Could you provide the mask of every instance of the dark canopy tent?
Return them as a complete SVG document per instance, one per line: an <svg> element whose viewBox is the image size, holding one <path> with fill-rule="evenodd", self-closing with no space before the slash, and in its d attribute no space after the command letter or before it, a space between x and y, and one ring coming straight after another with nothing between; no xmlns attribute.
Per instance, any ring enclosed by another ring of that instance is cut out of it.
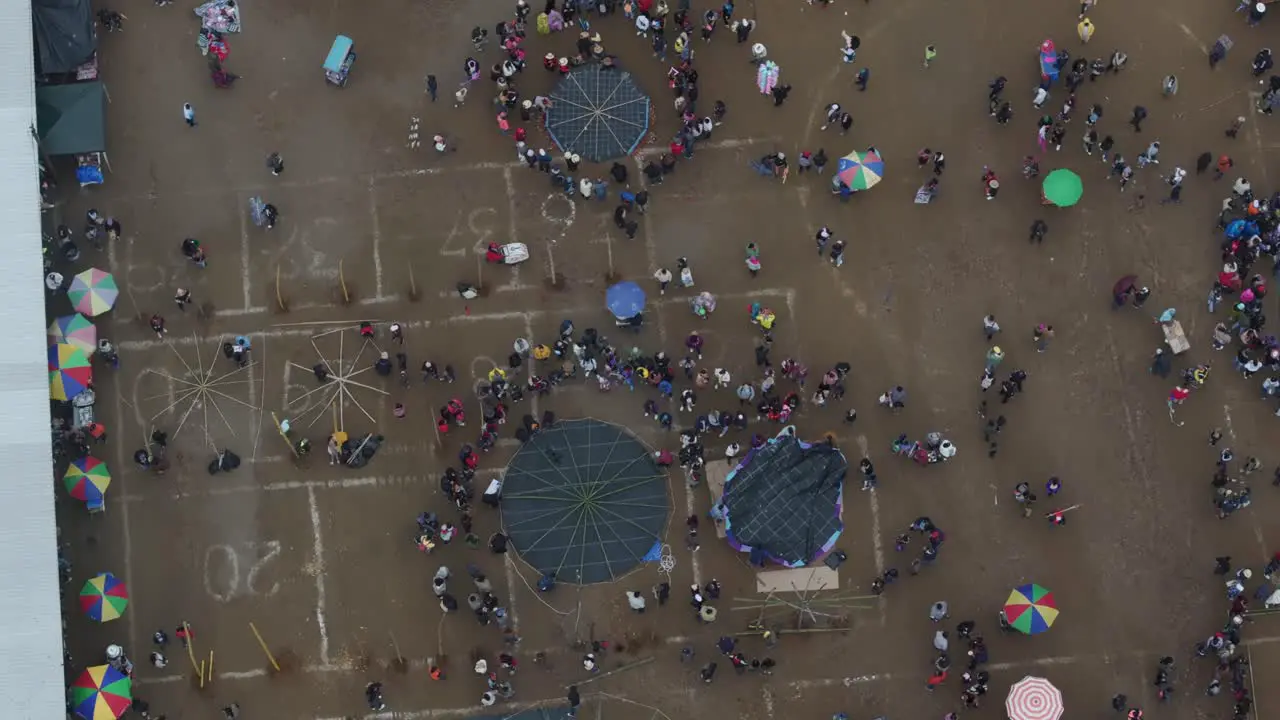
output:
<svg viewBox="0 0 1280 720"><path fill-rule="evenodd" d="M630 73L615 69L608 69L599 64L589 64L573 70L563 78L551 93L552 107L546 112L546 128L552 140L561 151L577 153L590 162L601 162L630 155L644 139L649 129L650 102Z"/></svg>
<svg viewBox="0 0 1280 720"><path fill-rule="evenodd" d="M105 94L101 81L91 82L41 86L36 89L38 132L42 148L49 155L69 155L105 151Z"/></svg>
<svg viewBox="0 0 1280 720"><path fill-rule="evenodd" d="M665 471L656 465L650 450L625 428L593 419L563 420L535 434L509 462L502 485L501 513L504 529L519 556L542 574L554 573L561 582L588 584L614 580L641 564L664 534L671 505Z"/></svg>
<svg viewBox="0 0 1280 720"><path fill-rule="evenodd" d="M89 0L32 0L34 32L37 50L36 54L37 72L43 75L56 75L70 72L90 58L97 49L97 39L92 9Z"/></svg>
<svg viewBox="0 0 1280 720"><path fill-rule="evenodd" d="M842 453L826 443L812 444L801 442L792 433L782 433L751 453L728 475L722 500L728 541L739 551L760 553L776 562L792 567L804 566L833 547L843 528L841 517L842 492L847 463Z"/></svg>

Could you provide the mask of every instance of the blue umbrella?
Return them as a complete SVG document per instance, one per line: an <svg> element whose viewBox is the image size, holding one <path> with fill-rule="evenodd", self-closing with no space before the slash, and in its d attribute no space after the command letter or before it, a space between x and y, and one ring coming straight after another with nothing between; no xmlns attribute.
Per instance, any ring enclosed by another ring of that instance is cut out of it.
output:
<svg viewBox="0 0 1280 720"><path fill-rule="evenodd" d="M636 283L628 281L615 284L607 289L606 296L606 304L608 308L618 319L623 320L629 319L641 313L645 305L646 299L645 293Z"/></svg>

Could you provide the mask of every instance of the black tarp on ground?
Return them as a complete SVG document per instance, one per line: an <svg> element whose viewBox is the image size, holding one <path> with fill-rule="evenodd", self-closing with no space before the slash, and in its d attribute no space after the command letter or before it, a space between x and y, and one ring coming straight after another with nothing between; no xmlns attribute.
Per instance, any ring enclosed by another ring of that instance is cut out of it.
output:
<svg viewBox="0 0 1280 720"><path fill-rule="evenodd" d="M542 573L554 573L560 582L587 584L614 580L639 565L664 534L671 505L665 472L656 465L649 449L624 428L594 419L561 420L539 432L517 452L507 467L502 486L501 512L504 529L520 558Z"/></svg>
<svg viewBox="0 0 1280 720"><path fill-rule="evenodd" d="M96 50L97 42L93 13L89 0L32 0L33 23L36 46L37 73L45 75L68 73L89 59Z"/></svg>
<svg viewBox="0 0 1280 720"><path fill-rule="evenodd" d="M105 94L101 81L41 86L36 88L38 134L44 153L55 156L105 151Z"/></svg>
<svg viewBox="0 0 1280 720"><path fill-rule="evenodd" d="M842 487L848 464L839 450L824 443L807 444L788 434L770 439L764 446L751 452L727 478L723 497L728 541L741 551L760 550L777 562L792 567L804 566L833 545L843 529L841 518Z"/></svg>

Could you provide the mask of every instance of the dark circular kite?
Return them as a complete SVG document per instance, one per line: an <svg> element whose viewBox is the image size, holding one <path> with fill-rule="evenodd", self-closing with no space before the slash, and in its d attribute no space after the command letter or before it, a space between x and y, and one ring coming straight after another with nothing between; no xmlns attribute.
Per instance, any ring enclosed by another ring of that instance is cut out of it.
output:
<svg viewBox="0 0 1280 720"><path fill-rule="evenodd" d="M615 68L606 69L601 64L590 64L575 69L562 79L551 94L552 106L546 113L546 128L551 138L562 152L573 152L592 162L601 162L630 155L645 138L649 128L650 100L639 88L631 74Z"/></svg>
<svg viewBox="0 0 1280 720"><path fill-rule="evenodd" d="M615 580L646 560L660 544L671 508L666 473L656 465L650 450L623 427L592 419L563 420L539 432L517 452L507 467L503 484L501 510L504 529L515 551L541 574L554 573L558 581L585 584Z"/></svg>

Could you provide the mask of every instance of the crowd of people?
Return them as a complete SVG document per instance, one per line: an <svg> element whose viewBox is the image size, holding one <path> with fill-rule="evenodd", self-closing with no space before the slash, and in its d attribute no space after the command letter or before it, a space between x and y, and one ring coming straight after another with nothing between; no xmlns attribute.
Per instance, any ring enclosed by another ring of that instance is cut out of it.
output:
<svg viewBox="0 0 1280 720"><path fill-rule="evenodd" d="M616 228L632 238L652 204L661 201L661 184L724 124L729 108L717 99L706 113L693 39L711 42L721 27L732 33L746 60L765 68L773 60L764 44L752 41L757 21L741 17L732 0L698 14L687 0L616 0L548 0L537 14L527 0L517 0L513 15L494 26L500 56L488 69L497 130L512 140L514 155L569 196L608 201L610 185L617 189ZM822 408L845 400L849 362L834 362L810 388L808 367L798 357L772 361L776 314L757 302L744 319L756 329L753 368L745 378L703 361L708 339L695 330L677 347L640 349L640 343L613 344L596 327L579 330L567 319L553 338L515 338L505 366L490 368L481 389L481 416L476 430L468 432L464 402L453 396L439 410L435 426L442 438L472 432L440 480L441 509L420 512L413 542L422 553L442 553L454 540L490 550L491 559L502 560L509 540L499 531L484 541L473 532L474 477L508 425L515 440L526 443L557 420L553 411L522 413L514 408L532 397L550 396L569 380L592 383L603 393L621 385L640 394L641 417L677 434L680 450L658 452L659 465L679 465L693 485L703 481L708 441L728 437L725 458L761 445L804 407ZM633 187L627 165L615 161L605 177L590 178L572 150L557 158L536 144L539 122L555 102L546 96L524 97L518 86L527 66L528 28L540 35L577 32L571 50L541 55L544 71L563 75L589 63L620 69L625 61L607 51L602 28L622 27L623 19L664 63L672 53L668 82L676 118L669 143L640 166L646 187ZM1269 256L1276 278L1280 269L1280 193L1256 195L1248 179L1234 176L1219 215L1221 270L1215 270L1207 298L1208 312L1230 306L1214 328L1212 348L1235 352L1234 367L1247 380L1261 373L1261 398L1280 401L1280 340L1265 331L1267 283L1257 264ZM1156 173L1166 156L1159 140L1132 140L1104 123L1103 98L1089 103L1078 95L1110 93L1109 78L1124 72L1129 55L1117 48L1105 58L1089 59L1058 49L1053 66L1065 76L1060 87L1047 74L1032 94L1039 154L1026 156L1020 172L1031 181L1050 152L1061 152L1077 107L1085 107L1081 150L1097 157L1125 193L1141 172ZM442 563L432 578L432 590L444 614L459 612L461 595L478 626L497 628L503 650L492 657L473 657L480 705L488 707L514 696L519 640L510 613L479 563L468 563L463 583ZM1232 570L1230 557L1218 557L1215 572L1225 577L1230 608L1225 625L1196 647L1196 655L1218 659L1206 695L1220 695L1224 676L1229 675L1236 719L1246 718L1252 707L1246 659L1236 652L1247 623L1251 569ZM925 687L933 693L952 678L952 637L966 646L957 699L966 708L977 708L989 689L988 647L971 619L944 630L951 609L941 600L930 607L936 655ZM1003 329L991 313L982 319L988 348L979 380L979 417L989 457L996 457L1008 410L990 417L986 392L998 386L1002 407L1024 392L1029 372L1018 367L999 377L1009 347L993 344ZM1241 478L1262 469L1261 459L1250 457L1233 473L1234 453L1221 448L1212 485L1220 518L1249 505L1250 491ZM1212 181L1236 174L1231 154L1203 152L1195 162L1195 176L1176 164L1158 179L1169 191L1160 204L1180 204L1187 181L1213 170ZM895 550L902 553L918 535L924 548L908 565L909 576L936 562L947 536L929 517L920 517L895 539ZM777 663L768 653L753 658L731 635L724 635L714 649L738 674L770 675ZM892 451L925 464L948 460L958 450L950 440L932 432L920 443L899 435ZM945 173L946 154L928 146L917 153L917 168L930 176L920 191L933 198ZM1002 127L1014 121L1014 103L1006 98L1007 77L997 76L987 86L989 115ZM691 586L691 606L701 622L715 622L719 582ZM1280 566L1279 554L1266 565L1252 596L1269 608L1280 604L1280 589L1270 583ZM1207 379L1208 363L1190 368L1169 396L1170 412ZM662 294L677 276L685 289L695 285L686 257L652 272ZM815 235L817 254L842 265L845 242L825 225ZM468 56L454 101L460 107L484 76L481 60ZM1115 307L1141 308L1153 291L1132 281L1115 295ZM785 181L791 163L782 151L752 163L760 173ZM454 383L454 366L426 360L419 366L423 383ZM878 400L889 417L907 407L907 387L895 383ZM805 148L796 159L799 171L823 172L828 161L824 148ZM848 132L854 119L839 102L827 103L824 124ZM1172 696L1172 657L1158 662L1154 684L1161 700ZM1025 480L1014 487L1014 501L1026 518L1040 498ZM275 206L254 198L254 223L272 229L280 215ZM1258 108L1266 115L1280 104L1280 76L1272 76ZM86 238L101 230L119 235L119 222L91 210ZM982 197L995 202L1001 188L996 168L982 169ZM597 641L582 658L583 671L596 673L609 644ZM208 260L198 239L183 240L181 254L202 269ZM877 475L870 456L858 461L863 491L877 491ZM1083 1L1078 32L1083 44L1093 37L1092 0ZM1043 354L1055 335L1051 324L1034 326L1031 347ZM227 359L244 366L251 348L245 337L227 345ZM373 711L386 710L383 684L369 683L364 697ZM1140 136L1148 110L1135 104L1125 120L1135 139ZM1272 68L1271 50L1263 47L1253 58L1251 74L1259 78ZM892 566L869 582L876 596L901 577ZM1113 709L1139 720L1144 713L1121 694L1113 698ZM862 41L843 32L842 61L852 64ZM745 267L754 275L762 269L760 249L753 243L746 247ZM1153 360L1152 373L1167 376L1173 355L1162 347ZM484 505L501 505L501 483L495 480L479 494ZM1028 241L1042 244L1051 229L1045 219L1034 220ZM1063 499L1064 481L1054 475L1043 484L1047 498ZM476 56L486 52L491 34L479 27L471 34ZM773 83L768 93L775 105L783 105L792 86ZM646 612L646 599L638 590L624 594L631 611ZM392 357L384 352L374 363L379 376L394 373ZM1044 514L1051 527L1064 526L1068 506ZM192 302L190 291L178 287L173 301L183 313ZM651 594L661 608L670 598L670 584L660 583ZM408 383L409 359L403 351L394 357L403 382ZM565 696L572 718L582 699L576 685ZM714 682L718 660L702 664L698 677ZM558 579L548 572L537 583L539 592L552 592ZM149 323L159 339L167 333L163 316L155 313ZM272 152L266 164L275 176L285 169L280 155ZM1178 79L1170 74L1161 85L1165 96L1178 93ZM323 362L313 368L318 383L329 382L332 372ZM1236 116L1224 134L1234 140L1247 120ZM63 289L63 277L51 272L46 281L52 294ZM856 73L856 90L867 91L870 69ZM60 234L64 255L75 249L68 229ZM437 152L451 149L444 132L433 137ZM330 464L345 461L342 449L330 443ZM687 645L679 651L682 663L694 660L697 649ZM1209 56L1216 66L1229 49L1218 44ZM437 99L438 79L431 74L426 85L433 102ZM1243 3L1251 25L1266 14ZM445 680L445 668L431 664L430 679ZM686 521L695 549L698 515ZM644 321L639 315L618 326L637 330ZM925 68L937 57L936 45L925 50ZM1130 209L1143 210L1146 196L1138 192ZM183 118L195 128L195 111L188 103ZM1062 96L1057 113L1046 109L1056 93ZM846 408L844 422L856 423L857 409ZM777 638L764 628L765 653ZM218 83L223 55L210 66ZM1216 448L1223 435L1214 429L1209 443ZM162 644L151 658L163 668ZM390 326L392 338L404 344L397 325ZM360 333L372 337L374 324L364 323ZM1000 630L1011 629L1001 614Z"/></svg>
<svg viewBox="0 0 1280 720"><path fill-rule="evenodd" d="M646 392L641 413L667 431L679 429L680 452L659 451L659 463L681 465L692 483L699 483L706 458L705 440L745 431L744 444L730 438L725 456L762 445L768 431L753 422L786 424L805 402L818 408L843 399L849 363L835 363L812 391L806 390L807 366L791 357L775 367L770 357L775 316L758 306L749 318L761 330L755 344L755 377L733 379L725 368L702 366L706 339L692 332L680 348L624 351L591 327L578 334L568 319L548 344L517 338L506 367L492 369L483 390L484 418L475 447L491 450L512 406L533 394L544 396L572 378L595 383L602 393L618 385ZM663 61L669 48L679 56L668 77L680 123L668 147L642 166L649 190L632 191L626 166L616 162L609 171L621 198L613 219L620 230L632 238L648 205L660 197L659 184L723 123L728 108L719 100L705 118L697 110L701 88L691 40L696 33L709 42L719 26L730 28L739 43L747 43L757 23L736 16L732 1L699 17L682 1L674 12L661 0L550 1L534 20L542 35L580 27L575 54L543 56L544 69L561 74L592 61L620 67L622 60L606 52L598 22L620 10ZM1208 298L1211 313L1226 296L1238 296L1226 321L1214 329L1215 350L1239 343L1235 368L1246 376L1280 365L1280 342L1263 332L1266 280L1252 268L1260 257L1280 254L1280 193L1268 200L1255 197L1247 179L1237 178L1222 206L1223 264ZM530 147L529 128L511 125L517 111L522 123L535 124L554 101L546 96L523 101L514 86L525 67L524 28L533 11L525 0L519 0L514 17L496 27L505 58L491 68L500 131L513 137L516 155L569 195L605 200L609 182L584 176L572 151L555 160L545 149ZM1034 180L1049 151L1061 151L1082 90L1124 71L1129 56L1118 48L1105 59L1074 58L1059 50L1055 67L1065 74L1061 111L1041 115L1035 125L1040 155L1024 159L1022 176ZM1123 193L1139 171L1162 165L1160 140L1144 141L1131 163L1103 124L1102 101L1089 103L1081 138L1085 155L1098 155ZM1007 354L1005 348L991 344L979 380L979 415L990 458L997 454L1006 414L989 417L985 392L997 386L1004 406L1024 391L1029 372L1015 367L1003 380L996 375ZM1231 620L1198 650L1218 653L1222 664L1206 692L1215 696L1221 672L1232 670L1236 717L1247 716L1251 702L1240 667L1248 661L1231 655L1248 603L1238 597L1244 590L1228 584L1233 600ZM966 643L966 669L961 673L959 699L963 707L977 707L988 690L988 649L973 620L956 626L954 636ZM895 550L902 551L916 534L926 539L920 554L908 564L911 576L937 560L946 535L924 516L896 539ZM447 470L445 494L461 513L462 532L471 537L467 485L479 456L466 444L460 456L462 471ZM1248 504L1248 490L1229 477L1230 451L1223 451L1215 475L1216 503L1222 518ZM923 463L945 461L957 452L952 442L933 432L921 443L900 436L893 451ZM731 637L723 637L715 648L737 672L768 674L776 663L771 657L749 658ZM951 632L939 628L933 637L937 656L926 686L932 692L951 676ZM988 85L990 116L1003 126L1013 121L1013 103L1004 98L1008 79L1000 75ZM918 167L932 171L927 192L936 193L947 163L944 152L926 147L919 152ZM828 226L816 233L817 252L840 266L844 244ZM1203 154L1196 163L1197 176L1213 167L1215 180L1232 173L1235 163L1228 154ZM513 435L523 443L556 421L550 410L539 419L526 413ZM1159 179L1170 189L1164 204L1180 202L1188 172L1177 166ZM760 172L785 180L790 165L784 153L775 153L757 163ZM1142 307L1152 291L1133 282L1117 297L1116 306ZM1015 504L1026 518L1040 498L1029 482L1014 487ZM879 403L891 413L906 407L907 389L897 384L884 392ZM1032 329L1032 346L1039 354L1049 350L1054 327L1043 322ZM839 103L828 104L825 123L848 130L853 120ZM800 170L824 170L825 149L801 151ZM1172 659L1163 658L1155 678L1161 699L1169 697ZM483 671L487 700L508 695L509 683ZM984 168L981 186L985 199L996 200L1000 186L995 168ZM443 538L444 527L429 512L419 519L423 539ZM876 471L869 457L859 461L864 491L877 489ZM701 620L707 614L709 589L693 586L691 600ZM1031 98L1041 111L1057 90L1047 77ZM897 568L888 568L870 584L877 595L900 577ZM1043 483L1045 497L1062 500L1065 482L1055 475ZM1126 120L1134 135L1140 133L1148 110L1136 104ZM1070 506L1059 505L1044 515L1051 527L1064 526ZM1050 229L1047 220L1033 221L1029 241L1042 244ZM983 318L983 334L991 343L1002 330L993 314ZM1133 720L1144 713L1118 694L1112 704ZM624 596L632 612L646 611L643 594L629 589ZM491 595L485 589L471 608L483 624ZM676 275L659 267L653 275L663 295ZM1261 394L1269 399L1280 394L1280 383L1267 374ZM1255 76L1269 68L1270 51L1263 49L1252 64ZM930 619L941 624L950 614L942 600L930 608ZM599 671L599 646L582 658L585 671ZM767 61L768 50L755 42L747 59L759 65ZM846 34L844 61L853 62L860 40ZM747 250L748 271L760 271L759 249L752 245ZM665 582L652 590L659 606L665 605L671 589ZM677 263L685 288L694 285L686 258ZM700 679L712 683L718 662L703 664ZM479 79L479 62L467 59L468 83ZM1169 76L1161 85L1166 96L1177 92L1177 77ZM775 105L785 101L789 85L771 90ZM1225 135L1235 138L1245 119L1235 118ZM857 89L865 91L870 70L859 71ZM1251 457L1240 472L1256 472L1261 462ZM551 590L556 578L543 576L538 589ZM681 661L691 661L697 650L684 646ZM848 408L844 421L855 423L858 411ZM1146 198L1140 192L1131 207L1142 209ZM689 519L690 536L696 538L697 516ZM1262 586L1257 597L1280 598ZM487 31L473 35L480 51ZM1239 585L1249 578L1247 569L1233 581ZM1000 630L1012 630L1001 614ZM925 66L937 51L930 45ZM1091 22L1081 36L1093 36Z"/></svg>

